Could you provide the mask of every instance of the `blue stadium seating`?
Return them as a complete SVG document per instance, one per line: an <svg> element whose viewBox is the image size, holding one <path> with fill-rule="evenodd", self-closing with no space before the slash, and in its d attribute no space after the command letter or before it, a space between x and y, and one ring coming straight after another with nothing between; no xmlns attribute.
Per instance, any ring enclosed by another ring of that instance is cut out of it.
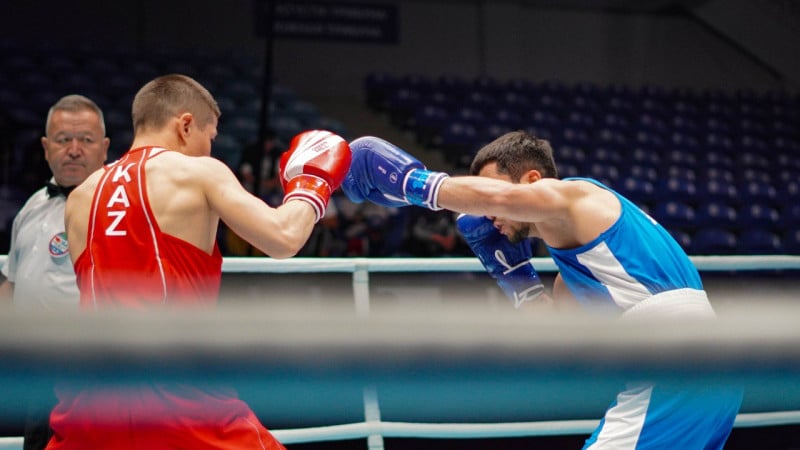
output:
<svg viewBox="0 0 800 450"><path fill-rule="evenodd" d="M723 228L703 228L696 231L693 236L690 253L700 255L728 255L735 254L737 250L738 241L734 233Z"/></svg>
<svg viewBox="0 0 800 450"><path fill-rule="evenodd" d="M656 194L658 199L666 202L672 200L689 203L697 201L697 189L695 184L692 180L679 177L671 176L666 178L662 178L658 183L656 187Z"/></svg>
<svg viewBox="0 0 800 450"><path fill-rule="evenodd" d="M478 132L472 124L457 121L453 121L446 125L441 134L441 145L444 152L444 156L446 160L460 168L464 168L468 167L472 159L473 152L477 149L479 138Z"/></svg>
<svg viewBox="0 0 800 450"><path fill-rule="evenodd" d="M653 202L655 189L652 182L640 177L632 176L627 176L618 181L614 186L615 190L638 205L647 205Z"/></svg>
<svg viewBox="0 0 800 450"><path fill-rule="evenodd" d="M780 229L780 215L777 210L768 204L754 203L750 203L739 208L738 213L737 225L739 229L744 230L755 228L776 229Z"/></svg>
<svg viewBox="0 0 800 450"><path fill-rule="evenodd" d="M761 255L768 254L778 254L784 252L780 236L776 233L772 231L763 229L750 229L742 232L739 237L737 251L743 254Z"/></svg>
<svg viewBox="0 0 800 450"><path fill-rule="evenodd" d="M514 124L518 115L521 120L520 127L551 141L561 176L591 176L606 182L669 224L671 231L687 233L692 245L681 237L687 246L708 251L693 234L696 228L728 228L718 241L720 252L734 252L731 242L742 241L735 233L760 226L773 233L786 233L787 216L778 221L775 214L793 214L788 205L800 202L800 102L784 93L762 95L747 91L730 93L718 88L698 92L688 89L665 89L659 86L645 85L637 89L622 85L610 85L604 88L591 83L568 84L552 80L537 82L517 79L502 83L490 78L471 80L455 77L443 77L449 95L456 91L459 95L447 97L454 110L469 103L464 99L480 99L479 104L485 104L487 94L494 99L499 109L484 107L482 111L490 123ZM459 129L460 151L470 155L482 141L480 136L469 149L468 138ZM477 120L469 120L476 125L478 136L483 129Z"/></svg>
<svg viewBox="0 0 800 450"><path fill-rule="evenodd" d="M696 220L695 224L699 227L717 227L727 229L735 229L737 222L737 212L735 208L728 203L715 201L707 201L699 206L696 210Z"/></svg>
<svg viewBox="0 0 800 450"><path fill-rule="evenodd" d="M413 118L413 127L415 131L418 142L428 147L441 144L439 136L441 131L450 119L450 115L447 109L439 105L433 103L424 104L415 111Z"/></svg>
<svg viewBox="0 0 800 450"><path fill-rule="evenodd" d="M386 100L386 108L392 123L401 128L409 128L410 125L409 120L422 103L422 97L418 92L409 88L400 88L389 94Z"/></svg>
<svg viewBox="0 0 800 450"><path fill-rule="evenodd" d="M724 202L728 204L739 204L738 192L734 183L721 178L712 178L699 181L697 185L697 195L701 202Z"/></svg>
<svg viewBox="0 0 800 450"><path fill-rule="evenodd" d="M741 203L757 203L772 204L776 203L777 197L777 191L768 181L760 180L749 180L740 184L741 188L738 192Z"/></svg>
<svg viewBox="0 0 800 450"><path fill-rule="evenodd" d="M783 247L783 251L788 254L796 255L800 255L800 229L796 228L795 229L791 229L785 232L782 237Z"/></svg>
<svg viewBox="0 0 800 450"><path fill-rule="evenodd" d="M678 228L679 229L683 228L688 224L695 223L695 211L689 204L674 200L670 200L657 203L653 212L653 218L657 220L661 225L668 229Z"/></svg>

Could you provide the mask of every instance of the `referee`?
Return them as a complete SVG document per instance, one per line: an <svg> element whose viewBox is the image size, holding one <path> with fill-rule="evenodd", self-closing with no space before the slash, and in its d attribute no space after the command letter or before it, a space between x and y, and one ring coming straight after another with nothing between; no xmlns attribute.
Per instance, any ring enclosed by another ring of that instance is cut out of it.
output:
<svg viewBox="0 0 800 450"><path fill-rule="evenodd" d="M56 102L49 110L46 122L46 134L41 141L52 176L47 185L33 194L14 218L8 257L1 270L5 279L0 286L0 301L18 309L52 311L78 308L79 294L70 257L64 223L64 212L67 195L90 174L101 168L106 158L110 141L106 134L102 110L90 99L81 95L67 95ZM25 425L24 450L45 448L50 436L49 421L50 407L40 404L30 405Z"/></svg>

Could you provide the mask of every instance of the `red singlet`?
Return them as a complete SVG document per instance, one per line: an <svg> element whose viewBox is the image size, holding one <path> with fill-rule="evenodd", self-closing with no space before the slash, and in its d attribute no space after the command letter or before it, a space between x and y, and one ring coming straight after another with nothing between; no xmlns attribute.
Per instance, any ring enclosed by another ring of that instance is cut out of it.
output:
<svg viewBox="0 0 800 450"><path fill-rule="evenodd" d="M149 309L163 305L171 308L212 306L216 303L220 285L222 257L216 244L211 256L185 241L161 232L150 207L146 188L145 165L148 160L168 150L158 148L137 148L129 151L118 161L108 167L100 180L93 200L85 250L74 264L83 307L94 308L119 307L129 309ZM55 434L46 448L52 450L98 448L156 450L181 449L283 449L246 404L240 400L234 390L223 387L192 386L150 380L122 387L61 385L57 390L59 402L51 413L50 424Z"/></svg>

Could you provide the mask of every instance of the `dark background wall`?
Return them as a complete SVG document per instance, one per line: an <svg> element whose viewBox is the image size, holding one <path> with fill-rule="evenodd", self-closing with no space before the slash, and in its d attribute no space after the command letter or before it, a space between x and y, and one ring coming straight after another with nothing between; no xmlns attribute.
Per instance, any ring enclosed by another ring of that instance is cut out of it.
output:
<svg viewBox="0 0 800 450"><path fill-rule="evenodd" d="M590 81L602 84L620 83L629 85L654 84L668 87L740 89L796 89L800 78L800 64L795 45L800 34L798 7L793 2L773 0L643 1L618 0L592 1L446 1L359 1L397 7L400 40L395 44L351 43L304 39L278 38L274 46L274 78L310 97L340 97L344 99L360 95L363 76L372 71L434 75L448 73L471 77L487 74L501 79L524 78L535 80ZM241 52L259 59L264 55L265 40L255 34L254 2L249 0L179 2L171 0L136 0L67 2L45 0L25 2L5 2L0 8L0 28L7 37L36 42L44 40L63 45L134 48L154 51L162 46L190 51Z"/></svg>

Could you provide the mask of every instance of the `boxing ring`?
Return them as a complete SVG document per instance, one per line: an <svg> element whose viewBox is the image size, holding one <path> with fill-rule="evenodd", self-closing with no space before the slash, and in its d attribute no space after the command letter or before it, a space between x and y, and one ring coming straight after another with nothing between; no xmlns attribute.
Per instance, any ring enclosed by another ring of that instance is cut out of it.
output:
<svg viewBox="0 0 800 450"><path fill-rule="evenodd" d="M754 300L758 307L728 309L713 322L615 321L577 315L523 314L510 308L491 310L472 304L457 308L396 308L388 311L375 306L373 276L378 273L484 272L475 258L443 258L439 259L299 258L279 261L266 258L225 258L224 273L272 274L333 272L351 276L352 303L324 305L311 309L276 301L260 305L234 304L216 310L152 315L123 312L57 315L8 311L0 316L0 419L13 417L34 394L58 381L97 379L125 383L146 375L184 382L231 383L284 444L363 439L370 450L382 449L384 438L461 439L589 435L622 384L631 378L687 386L738 386L747 394L735 428L800 424L800 303ZM701 272L800 271L800 257L794 256L692 257ZM21 437L0 438L0 449L22 449ZM556 271L550 258L533 258L534 265L543 273Z"/></svg>

